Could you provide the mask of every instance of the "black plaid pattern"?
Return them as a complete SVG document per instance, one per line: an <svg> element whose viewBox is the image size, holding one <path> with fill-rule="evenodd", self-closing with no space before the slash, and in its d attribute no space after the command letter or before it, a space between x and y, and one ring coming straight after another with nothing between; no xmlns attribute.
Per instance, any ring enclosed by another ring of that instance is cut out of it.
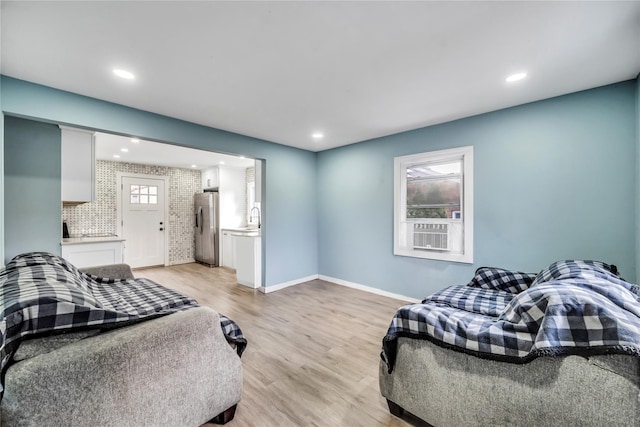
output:
<svg viewBox="0 0 640 427"><path fill-rule="evenodd" d="M432 304L439 305L466 311L471 313L475 313L490 316L498 316L506 307L514 296L508 293L490 289L482 289L465 286L451 286L440 291L424 299L421 304Z"/></svg>
<svg viewBox="0 0 640 427"><path fill-rule="evenodd" d="M422 304L414 304L401 307L394 316L383 342L382 359L387 363L390 373L393 368L397 339L403 337L429 340L442 346L486 358L516 363L525 363L537 357L570 354L586 355L611 353L628 354L640 357L640 298L637 285L628 283L598 263L577 261L553 263L543 277L552 277L549 281L534 281L527 289L515 294L507 291L460 286L447 288L425 299Z"/></svg>
<svg viewBox="0 0 640 427"><path fill-rule="evenodd" d="M618 277L620 277L616 266L599 261L583 260L567 260L563 261L558 261L553 263L548 267L544 269L538 274L534 283L541 283L565 278L582 277L586 275L606 278L612 275Z"/></svg>
<svg viewBox="0 0 640 427"><path fill-rule="evenodd" d="M536 274L512 271L499 268L487 267L481 267L476 270L474 278L468 284L468 286L486 289L500 290L515 294L528 289L536 277Z"/></svg>
<svg viewBox="0 0 640 427"><path fill-rule="evenodd" d="M0 368L4 370L19 342L25 336L53 331L76 329L91 327L112 328L198 306L194 299L162 286L148 279L136 279L116 280L99 278L82 273L63 259L50 253L37 252L19 255L9 262L0 274ZM222 329L228 341L235 344L239 355L245 349L246 342L238 325L227 317L220 315Z"/></svg>

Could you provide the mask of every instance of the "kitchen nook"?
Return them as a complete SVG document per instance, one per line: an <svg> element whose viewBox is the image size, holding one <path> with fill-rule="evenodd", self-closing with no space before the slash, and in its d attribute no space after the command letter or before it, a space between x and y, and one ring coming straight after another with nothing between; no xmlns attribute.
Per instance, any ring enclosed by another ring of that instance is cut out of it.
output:
<svg viewBox="0 0 640 427"><path fill-rule="evenodd" d="M238 284L252 288L262 287L262 245L261 210L262 166L260 161L193 150L155 142L61 126L62 154L62 230L61 255L80 268L99 265L126 263L135 268L173 265L198 262L209 267L224 267L235 272Z"/></svg>

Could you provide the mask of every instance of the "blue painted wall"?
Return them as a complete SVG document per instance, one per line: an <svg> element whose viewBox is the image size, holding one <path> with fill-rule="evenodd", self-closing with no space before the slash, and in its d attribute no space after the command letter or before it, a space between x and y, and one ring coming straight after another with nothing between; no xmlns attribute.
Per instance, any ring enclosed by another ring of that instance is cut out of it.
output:
<svg viewBox="0 0 640 427"><path fill-rule="evenodd" d="M635 82L636 84L636 161L636 236L636 281L640 280L640 73L636 78Z"/></svg>
<svg viewBox="0 0 640 427"><path fill-rule="evenodd" d="M318 153L319 273L323 275L418 298L449 285L467 283L477 267L487 265L536 272L555 260L571 258L598 259L616 264L628 279L636 280L636 151L637 93L635 80L503 110ZM398 156L467 145L474 145L475 226L474 265L393 256L393 159Z"/></svg>
<svg viewBox="0 0 640 427"><path fill-rule="evenodd" d="M265 285L270 286L318 274L316 188L316 153L284 146L106 102L7 77L2 75L2 108L6 115L20 116L53 123L59 123L128 135L195 148L242 155L265 160L266 188L263 196L264 228ZM7 211L5 221L9 222L15 214ZM47 218L48 212L41 212L41 218ZM59 163L59 157L50 161Z"/></svg>
<svg viewBox="0 0 640 427"><path fill-rule="evenodd" d="M61 207L61 156L60 131L58 126L11 117L5 117L4 134L4 173L5 235L5 256L7 260L21 253L31 251L45 251L60 254L62 212Z"/></svg>
<svg viewBox="0 0 640 427"><path fill-rule="evenodd" d="M9 114L141 137L193 147L265 159L266 185L264 204L266 285L273 285L319 274L418 298L452 283L466 283L479 265L492 265L535 272L558 258L598 258L618 265L627 278L635 281L640 235L636 211L640 212L637 163L640 159L640 91L637 80L599 88L322 152L316 154L141 111L5 77L2 77L2 109ZM475 263L471 265L393 256L393 157L467 145L475 146ZM7 224L19 213L7 211Z"/></svg>

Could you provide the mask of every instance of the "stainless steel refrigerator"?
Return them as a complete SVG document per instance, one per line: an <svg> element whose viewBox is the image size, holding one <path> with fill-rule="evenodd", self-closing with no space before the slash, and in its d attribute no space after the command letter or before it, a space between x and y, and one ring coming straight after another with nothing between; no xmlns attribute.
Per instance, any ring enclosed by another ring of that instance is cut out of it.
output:
<svg viewBox="0 0 640 427"><path fill-rule="evenodd" d="M219 244L219 221L219 193L216 191L195 194L194 199L195 221L195 261L214 267L219 266L218 252Z"/></svg>

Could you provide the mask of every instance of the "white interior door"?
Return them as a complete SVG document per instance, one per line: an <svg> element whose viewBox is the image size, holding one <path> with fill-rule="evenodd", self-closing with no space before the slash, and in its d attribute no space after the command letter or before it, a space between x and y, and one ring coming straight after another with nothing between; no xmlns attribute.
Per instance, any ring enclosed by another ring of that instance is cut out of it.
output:
<svg viewBox="0 0 640 427"><path fill-rule="evenodd" d="M132 176L121 176L122 235L125 240L125 251L124 256L125 262L133 268L160 265L165 265L165 239L166 227L165 204L165 181L161 179L144 178Z"/></svg>

